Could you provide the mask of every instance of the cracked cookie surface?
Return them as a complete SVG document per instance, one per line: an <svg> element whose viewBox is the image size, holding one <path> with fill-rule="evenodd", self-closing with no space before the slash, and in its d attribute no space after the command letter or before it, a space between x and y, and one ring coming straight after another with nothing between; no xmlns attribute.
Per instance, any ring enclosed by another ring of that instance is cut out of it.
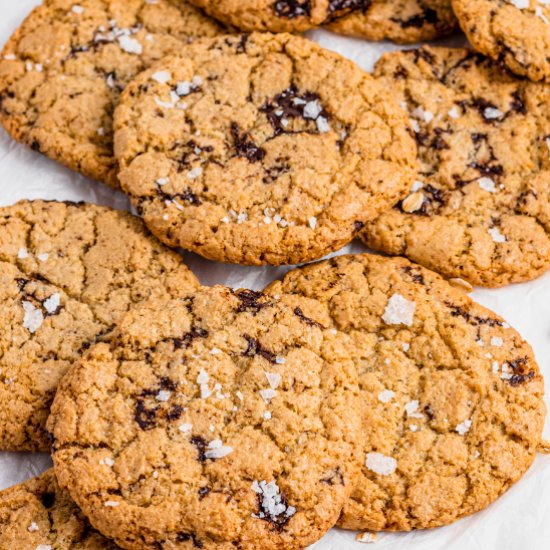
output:
<svg viewBox="0 0 550 550"><path fill-rule="evenodd" d="M303 38L288 35L254 34L209 40L186 47L180 56L168 58L143 73L128 86L115 113L115 151L121 170L119 177L123 188L152 232L166 244L191 250L213 260L251 265L297 263L320 257L350 242L366 222L391 206L406 194L416 173L415 148L404 113L383 87L351 62Z"/></svg>
<svg viewBox="0 0 550 550"><path fill-rule="evenodd" d="M369 247L395 255L403 255L448 277L460 277L475 285L492 287L534 279L550 268L550 87L515 77L487 58L468 50L424 47L418 50L388 54L377 65L375 74L392 89L410 114L418 144L419 174L409 196L398 205L367 226L362 238Z"/></svg>
<svg viewBox="0 0 550 550"><path fill-rule="evenodd" d="M502 64L515 73L533 80L550 82L550 4L545 0L453 0L452 5L461 26L471 43L477 50Z"/></svg>
<svg viewBox="0 0 550 550"><path fill-rule="evenodd" d="M237 549L300 549L317 540L334 524L351 491L358 459L357 444L359 425L357 376L354 365L347 357L348 336L332 332L305 316L297 304L293 309L253 291L205 287L178 300L154 301L132 310L119 325L111 344L96 344L62 381L50 415L55 469L61 486L66 487L95 527L126 549L172 548Z"/></svg>
<svg viewBox="0 0 550 550"><path fill-rule="evenodd" d="M29 450L48 450L50 445L45 429L50 404L59 381L71 365L90 344L108 337L116 320L133 305L155 297L170 297L198 286L198 281L183 263L180 256L161 245L144 227L140 220L127 213L93 205L37 202L24 202L0 209L0 318L2 329L0 340L0 449L16 451Z"/></svg>
<svg viewBox="0 0 550 550"><path fill-rule="evenodd" d="M391 40L398 43L412 43L435 39L451 33L458 25L457 21L452 9L450 0L374 0L367 3L364 8L338 18L328 25L329 29L342 34L373 40Z"/></svg>
<svg viewBox="0 0 550 550"><path fill-rule="evenodd" d="M4 549L13 548L35 550L59 549L66 550L117 550L117 546L105 538L92 528L67 493L59 488L52 469L40 476L0 492L0 547Z"/></svg>
<svg viewBox="0 0 550 550"><path fill-rule="evenodd" d="M153 2L145 0L47 0L29 15L5 46L0 56L0 121L11 136L72 169L117 188L116 163L113 156L112 113L124 86L137 74L157 60L180 49L181 45L200 37L221 34L223 28L183 0L160 0Z"/></svg>
<svg viewBox="0 0 550 550"><path fill-rule="evenodd" d="M354 343L347 349L358 370L364 426L361 437L363 466L350 501L344 508L339 524L349 529L404 530L431 528L447 524L486 507L517 481L532 463L539 445L546 412L543 393L543 381L530 346L502 319L474 302L463 292L452 287L437 275L404 259L391 259L366 254L355 256L343 256L292 271L280 282L273 283L267 290L292 306L292 299L300 299L303 313L314 321L346 333Z"/></svg>
<svg viewBox="0 0 550 550"><path fill-rule="evenodd" d="M203 9L210 15L221 21L245 31L296 32L301 32L320 25L335 18L363 9L369 4L369 0L189 0L195 5Z"/></svg>

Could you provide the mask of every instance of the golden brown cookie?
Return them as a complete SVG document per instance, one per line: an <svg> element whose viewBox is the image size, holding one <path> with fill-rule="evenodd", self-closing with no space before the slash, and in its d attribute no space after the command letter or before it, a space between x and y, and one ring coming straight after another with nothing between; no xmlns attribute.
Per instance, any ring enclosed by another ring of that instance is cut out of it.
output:
<svg viewBox="0 0 550 550"><path fill-rule="evenodd" d="M167 58L139 76L124 92L115 115L115 149L121 170L119 175L122 187L152 232L166 244L191 250L213 260L251 265L299 263L320 257L349 243L364 224L405 196L415 176L415 149L406 117L392 97L377 81L347 60L307 40L287 34L254 34L213 39L189 46L179 56Z"/></svg>
<svg viewBox="0 0 550 550"><path fill-rule="evenodd" d="M0 121L9 134L19 141L75 170L118 188L116 163L113 157L112 113L122 90L135 75L165 55L179 51L183 44L199 37L222 34L223 28L183 0L47 0L31 13L6 44L0 56Z"/></svg>
<svg viewBox="0 0 550 550"><path fill-rule="evenodd" d="M532 463L540 441L546 411L543 393L543 381L530 346L501 318L475 303L462 291L454 288L436 274L402 259L390 259L372 255L340 257L292 271L280 282L275 282L268 290L290 305L299 299L304 316L345 333L353 341L347 351L358 368L364 426L361 441L363 448L363 466L351 499L345 507L339 523L345 528L374 530L405 530L431 528L447 524L485 508L521 477Z"/></svg>
<svg viewBox="0 0 550 550"><path fill-rule="evenodd" d="M452 5L461 26L471 43L477 50L498 62L517 74L533 80L550 82L550 3L546 0L453 0Z"/></svg>
<svg viewBox="0 0 550 550"><path fill-rule="evenodd" d="M115 321L133 305L155 297L170 297L196 287L198 281L183 263L180 256L164 247L149 234L138 219L126 213L92 205L37 202L26 202L0 209L0 340L0 450L48 450L49 443L45 428L50 404L60 379L86 348L96 341L108 338Z"/></svg>
<svg viewBox="0 0 550 550"><path fill-rule="evenodd" d="M67 489L95 527L126 549L176 548L231 549L301 549L317 540L334 524L351 491L358 459L357 444L359 426L357 374L347 354L348 337L326 329L304 315L300 307L288 308L278 301L248 290L234 291L221 287L203 288L178 300L151 302L130 312L119 325L111 344L97 344L65 377L56 396L48 426L53 435L54 462L60 485Z"/></svg>
<svg viewBox="0 0 550 550"><path fill-rule="evenodd" d="M388 88L392 88L411 117L418 145L419 175L408 197L368 226L362 236L368 247L394 255L403 255L450 278L463 278L472 284L492 287L534 279L550 267L550 87L514 77L489 59L466 49L432 48L425 47L416 50L386 54L378 64L374 73Z"/></svg>
<svg viewBox="0 0 550 550"><path fill-rule="evenodd" d="M457 27L457 21L452 9L450 0L373 0L364 8L345 16L336 18L328 27L331 31L376 41L389 40L402 44L431 40L447 35Z"/></svg>
<svg viewBox="0 0 550 550"><path fill-rule="evenodd" d="M364 9L369 4L369 0L190 0L191 3L203 9L210 15L221 21L245 31L296 32L301 32L320 25L335 18L355 11Z"/></svg>
<svg viewBox="0 0 550 550"><path fill-rule="evenodd" d="M60 489L52 469L41 476L6 490L0 493L0 548L5 549L33 550L116 550L117 546L105 538L92 528L66 492Z"/></svg>

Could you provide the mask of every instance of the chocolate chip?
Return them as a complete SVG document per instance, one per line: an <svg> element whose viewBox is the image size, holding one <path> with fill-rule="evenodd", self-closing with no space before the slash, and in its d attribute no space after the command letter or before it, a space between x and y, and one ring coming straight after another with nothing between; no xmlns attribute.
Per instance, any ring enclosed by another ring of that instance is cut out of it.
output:
<svg viewBox="0 0 550 550"><path fill-rule="evenodd" d="M183 542L192 541L195 548L203 548L203 545L197 537L196 535L188 533L183 532L179 532L177 535L176 541L179 542Z"/></svg>
<svg viewBox="0 0 550 550"><path fill-rule="evenodd" d="M439 20L438 16L436 11L430 8L424 8L422 13L416 14L406 19L394 18L389 18L394 22L400 25L403 29L412 28L422 28L426 24L436 24Z"/></svg>
<svg viewBox="0 0 550 550"><path fill-rule="evenodd" d="M234 142L234 147L236 151L237 157L245 158L251 163L259 162L263 160L266 154L265 150L255 144L251 139L248 133L242 132L236 122L231 122L231 131Z"/></svg>
<svg viewBox="0 0 550 550"><path fill-rule="evenodd" d="M318 132L315 119L306 117L305 110L308 104L319 100L319 96L312 92L299 93L295 86L291 86L264 104L260 109L266 116L272 127L276 136L280 135L287 132L284 122L290 119L299 118L311 123L315 123L315 132ZM316 116L329 120L330 116L323 108Z"/></svg>
<svg viewBox="0 0 550 550"><path fill-rule="evenodd" d="M146 404L144 399L138 399L136 402L135 409L134 418L137 423L142 430L147 431L151 429L155 426L157 418L158 407L149 408Z"/></svg>
<svg viewBox="0 0 550 550"><path fill-rule="evenodd" d="M260 301L266 296L260 292L244 289L234 292L241 302L237 310L239 313L247 311L257 314L260 311L265 308L271 307L273 303L266 300Z"/></svg>
<svg viewBox="0 0 550 550"><path fill-rule="evenodd" d="M325 327L316 321L306 316L305 315L300 307L296 307L294 310L294 313L301 321L310 326L317 327L317 328L324 329Z"/></svg>
<svg viewBox="0 0 550 550"><path fill-rule="evenodd" d="M364 10L370 6L371 2L370 0L329 0L329 13L333 13L344 10Z"/></svg>
<svg viewBox="0 0 550 550"><path fill-rule="evenodd" d="M243 338L247 341L248 345L246 350L241 354L246 357L253 357L257 355L261 356L268 361L274 364L276 363L276 355L262 347L258 340L248 335L244 335Z"/></svg>
<svg viewBox="0 0 550 550"><path fill-rule="evenodd" d="M490 318L486 318L473 315L460 306L457 306L447 301L446 300L445 304L451 311L451 315L454 317L462 317L465 321L474 326L485 325L493 327L497 326L502 328L503 323L497 319Z"/></svg>
<svg viewBox="0 0 550 550"><path fill-rule="evenodd" d="M49 509L53 507L55 503L56 499L56 497L55 493L46 492L40 496L40 499L43 505L46 509Z"/></svg>
<svg viewBox="0 0 550 550"><path fill-rule="evenodd" d="M182 336L181 338L177 338L173 339L175 349L180 349L189 347L192 341L199 338L208 338L208 331L199 327L192 327L190 331Z"/></svg>
<svg viewBox="0 0 550 550"><path fill-rule="evenodd" d="M204 486L206 487L201 487L198 492L199 496L199 500L203 500L211 491L211 489L212 488Z"/></svg>
<svg viewBox="0 0 550 550"><path fill-rule="evenodd" d="M198 452L198 456L197 460L200 462L206 462L206 453L208 445L205 439L200 436L193 436L190 441L196 448Z"/></svg>
<svg viewBox="0 0 550 550"><path fill-rule="evenodd" d="M193 193L191 189L187 188L184 192L175 194L169 194L158 188L157 191L157 195L164 201L168 201L181 200L195 206L202 204L201 201L197 195Z"/></svg>
<svg viewBox="0 0 550 550"><path fill-rule="evenodd" d="M304 16L309 16L311 11L311 0L278 0L273 4L273 8L277 16L284 18L292 19Z"/></svg>
<svg viewBox="0 0 550 550"><path fill-rule="evenodd" d="M425 285L425 281L423 275L416 270L412 267L411 266L407 266L403 268L402 267L402 271L406 273L411 279L414 282L418 284Z"/></svg>

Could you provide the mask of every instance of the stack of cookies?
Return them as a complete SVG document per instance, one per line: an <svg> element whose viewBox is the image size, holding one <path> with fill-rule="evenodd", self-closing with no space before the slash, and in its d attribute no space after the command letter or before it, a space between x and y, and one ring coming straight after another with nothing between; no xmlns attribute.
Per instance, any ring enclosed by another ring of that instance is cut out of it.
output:
<svg viewBox="0 0 550 550"><path fill-rule="evenodd" d="M356 531L359 542L374 542L377 532L435 528L485 508L523 476L541 449L545 414L543 379L529 344L504 320L467 297L473 285L495 287L533 279L550 268L550 10L544 1L529 5L486 0L394 0L356 1L44 0L13 35L0 56L0 122L14 138L70 168L127 194L138 217L90 204L26 201L0 209L0 319L0 451L51 451L55 469L0 494L0 547L34 550L105 549L302 549L317 541L334 525ZM322 25L342 34L404 43L432 39L451 32L460 24L477 50L426 47L384 55L372 76L343 58L294 33ZM356 238L381 254L346 255L296 268L262 291L201 286L176 250L181 248L220 263L276 266L308 263L341 249Z"/></svg>

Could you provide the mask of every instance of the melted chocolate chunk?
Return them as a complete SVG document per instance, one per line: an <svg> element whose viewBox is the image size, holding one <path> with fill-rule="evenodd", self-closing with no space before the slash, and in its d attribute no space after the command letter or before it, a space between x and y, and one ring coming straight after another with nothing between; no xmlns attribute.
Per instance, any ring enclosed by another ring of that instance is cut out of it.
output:
<svg viewBox="0 0 550 550"><path fill-rule="evenodd" d="M273 8L277 16L283 18L292 19L304 16L309 16L311 12L311 0L278 0L273 4Z"/></svg>
<svg viewBox="0 0 550 550"><path fill-rule="evenodd" d="M534 378L535 372L531 370L528 370L529 366L528 361L528 357L526 356L507 362L512 369L514 374L510 377L507 381L511 386L516 387Z"/></svg>
<svg viewBox="0 0 550 550"><path fill-rule="evenodd" d="M200 462L206 462L206 453L208 445L205 439L200 436L193 436L190 441L196 448L198 452L198 456L197 460Z"/></svg>
<svg viewBox="0 0 550 550"><path fill-rule="evenodd" d="M328 10L329 14L337 14L340 16L355 11L366 11L371 4L371 0L329 0L329 5ZM344 12L346 13L339 13Z"/></svg>
<svg viewBox="0 0 550 550"><path fill-rule="evenodd" d="M358 233L365 227L365 223L361 221L355 221L353 225L354 225L354 233Z"/></svg>
<svg viewBox="0 0 550 550"><path fill-rule="evenodd" d="M211 160L210 155L215 149L211 146L199 146L194 140L190 140L183 145L179 142L176 142L170 150L173 151L182 148L183 150L180 157L177 162L177 172L181 173L184 171L192 169L192 167L197 165L197 163L201 163L205 160ZM207 155L205 158L204 154L205 152Z"/></svg>
<svg viewBox="0 0 550 550"><path fill-rule="evenodd" d="M412 28L422 28L426 24L436 24L439 20L438 16L436 11L430 8L424 8L422 12L414 15L406 19L394 18L389 18L394 22L400 25L403 29Z"/></svg>
<svg viewBox="0 0 550 550"><path fill-rule="evenodd" d="M184 192L175 194L170 194L165 192L159 187L157 190L157 195L164 201L174 201L181 200L190 204L197 206L201 204L201 201L197 195L193 193L191 189L187 188Z"/></svg>
<svg viewBox="0 0 550 550"><path fill-rule="evenodd" d="M447 199L447 194L443 191L427 183L422 189L424 200L421 207L417 210L409 214L424 216L429 216L438 212L441 207L445 206ZM404 212L400 203L397 208Z"/></svg>
<svg viewBox="0 0 550 550"><path fill-rule="evenodd" d="M179 532L177 535L176 541L179 542L183 542L192 541L195 548L203 548L203 546L202 542L198 539L196 535L188 533L183 532Z"/></svg>
<svg viewBox="0 0 550 550"><path fill-rule="evenodd" d="M203 500L211 491L211 488L206 486L205 487L201 487L198 492L199 496L199 500Z"/></svg>
<svg viewBox="0 0 550 550"><path fill-rule="evenodd" d="M402 271L408 275L411 279L414 282L418 284L424 285L425 281L423 275L416 270L412 267L411 266L407 266L403 268L402 267Z"/></svg>
<svg viewBox="0 0 550 550"><path fill-rule="evenodd" d="M294 85L275 96L271 101L266 102L260 109L266 116L272 127L276 136L287 133L285 123L294 118L301 118L306 121L315 123L316 118L322 117L327 120L331 117L324 109L321 109L315 118L305 116L306 112L306 107L309 103L319 101L319 96L312 92L307 92L300 94Z"/></svg>
<svg viewBox="0 0 550 550"><path fill-rule="evenodd" d="M55 493L53 493L47 492L40 496L40 499L43 505L46 509L49 509L53 507L56 501L56 497Z"/></svg>
<svg viewBox="0 0 550 550"><path fill-rule="evenodd" d="M272 302L265 301L259 301L266 296L260 292L244 289L241 290L234 293L239 299L241 303L237 310L239 313L247 311L257 314L260 310L273 306Z"/></svg>
<svg viewBox="0 0 550 550"><path fill-rule="evenodd" d="M246 340L248 344L247 348L242 355L246 357L253 357L257 355L261 356L268 361L275 364L276 362L276 355L262 347L258 340L248 335L243 335L244 339Z"/></svg>
<svg viewBox="0 0 550 550"><path fill-rule="evenodd" d="M318 322L306 316L305 315L300 307L296 307L294 310L294 313L301 321L310 326L316 327L322 329L326 328Z"/></svg>
<svg viewBox="0 0 550 550"><path fill-rule="evenodd" d="M259 162L264 159L266 154L265 150L255 144L251 139L248 133L242 132L236 122L231 122L231 131L233 138L237 157L245 158L251 163Z"/></svg>
<svg viewBox="0 0 550 550"><path fill-rule="evenodd" d="M266 173L262 180L264 184L271 184L278 180L282 176L290 171L290 165L288 162L289 158L282 158L280 157L276 159L276 164L272 166L264 168Z"/></svg>
<svg viewBox="0 0 550 550"><path fill-rule="evenodd" d="M143 431L147 431L151 429L155 426L157 418L158 407L151 407L153 408L147 406L144 399L139 399L136 401L134 417L135 420Z"/></svg>
<svg viewBox="0 0 550 550"><path fill-rule="evenodd" d="M192 341L199 338L208 338L208 331L202 328L192 327L190 331L182 336L181 338L173 339L175 349L188 348Z"/></svg>
<svg viewBox="0 0 550 550"><path fill-rule="evenodd" d="M465 321L474 326L485 325L493 327L497 326L502 328L503 323L497 319L489 318L485 318L473 315L467 311L462 308L461 306L457 306L447 301L446 300L445 304L451 311L451 315L454 317L462 317Z"/></svg>

